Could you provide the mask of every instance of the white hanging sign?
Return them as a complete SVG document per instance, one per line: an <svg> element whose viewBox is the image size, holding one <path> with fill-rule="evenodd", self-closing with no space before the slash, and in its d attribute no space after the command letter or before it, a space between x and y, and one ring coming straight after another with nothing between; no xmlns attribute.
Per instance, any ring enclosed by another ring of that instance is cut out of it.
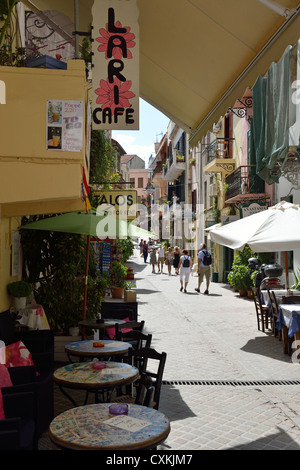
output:
<svg viewBox="0 0 300 470"><path fill-rule="evenodd" d="M100 129L139 130L139 36L138 11L136 0L95 0L92 10L93 20L93 27L92 32L93 40L92 53L93 51L92 88L93 96L92 100L93 112L92 124L94 129Z"/></svg>

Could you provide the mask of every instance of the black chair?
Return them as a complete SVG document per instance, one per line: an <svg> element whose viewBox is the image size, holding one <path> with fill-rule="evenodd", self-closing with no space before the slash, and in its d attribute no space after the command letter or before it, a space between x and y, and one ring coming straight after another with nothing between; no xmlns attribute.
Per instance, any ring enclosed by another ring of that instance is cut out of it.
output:
<svg viewBox="0 0 300 470"><path fill-rule="evenodd" d="M257 321L258 330L261 331L265 332L265 328L267 328L270 320L269 309L270 308L266 305L262 304L260 296L260 292L258 288L251 287L254 302L256 311Z"/></svg>
<svg viewBox="0 0 300 470"><path fill-rule="evenodd" d="M9 370L13 387L7 387L6 393L27 392L32 392L36 397L37 433L39 437L48 427L54 416L53 374L54 368L54 335L52 330L32 330L16 331L13 317L8 310L0 314L0 339L7 345L22 341L31 354L34 366L10 367Z"/></svg>
<svg viewBox="0 0 300 470"><path fill-rule="evenodd" d="M153 399L153 408L158 410L159 406L162 381L164 368L165 366L167 355L165 352L159 353L155 349L151 348L143 348L138 350L130 349L128 356L129 360L132 363L136 362L137 363L140 374L146 373L152 380L154 390ZM149 359L151 363L149 368ZM157 370L154 373L153 368ZM156 362L156 368L154 365Z"/></svg>
<svg viewBox="0 0 300 470"><path fill-rule="evenodd" d="M130 332L126 331L123 330L129 330L129 329L134 331L143 332L145 322L144 320L139 322L135 321L128 321L124 323L121 324L117 323L115 325L115 339L121 341L122 336L125 332L128 333Z"/></svg>
<svg viewBox="0 0 300 470"><path fill-rule="evenodd" d="M292 346L293 338L289 338L288 333L287 327L284 325L282 325L282 328L279 334L279 339L282 339L283 343L283 350L284 354L292 355ZM273 315L274 317L274 321L278 319L279 312L278 305L275 293L274 291L270 290L269 293Z"/></svg>
<svg viewBox="0 0 300 470"><path fill-rule="evenodd" d="M152 407L154 403L153 402L153 395L154 391L151 377L144 372L140 376L138 385L136 389L136 395L125 395L116 397L113 401L119 403L135 404L144 406L148 407Z"/></svg>
<svg viewBox="0 0 300 470"><path fill-rule="evenodd" d="M0 420L0 450L37 450L37 442L36 416L35 397L33 392L23 392L11 394L6 394L2 392L3 400L3 407L5 415L5 419Z"/></svg>
<svg viewBox="0 0 300 470"><path fill-rule="evenodd" d="M278 334L278 330L276 325L278 317L278 307L277 300L275 294L273 290L268 290L269 300L270 298L271 307L273 318L273 328L272 326L273 333L275 337L278 336L280 341L282 339L282 335L281 330Z"/></svg>

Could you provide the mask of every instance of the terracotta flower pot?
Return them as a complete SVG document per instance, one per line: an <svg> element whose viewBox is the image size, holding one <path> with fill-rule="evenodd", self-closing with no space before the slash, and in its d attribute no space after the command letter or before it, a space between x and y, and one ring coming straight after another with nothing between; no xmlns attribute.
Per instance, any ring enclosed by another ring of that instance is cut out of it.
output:
<svg viewBox="0 0 300 470"><path fill-rule="evenodd" d="M111 290L112 298L118 299L122 299L124 294L124 288L122 287L111 287Z"/></svg>

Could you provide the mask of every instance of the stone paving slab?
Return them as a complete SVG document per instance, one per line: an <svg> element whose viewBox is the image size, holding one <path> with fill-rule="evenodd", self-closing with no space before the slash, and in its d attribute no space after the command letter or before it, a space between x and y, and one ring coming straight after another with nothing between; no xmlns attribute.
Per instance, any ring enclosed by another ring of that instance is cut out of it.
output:
<svg viewBox="0 0 300 470"><path fill-rule="evenodd" d="M135 255L130 264L134 267L139 305L139 318L145 320L146 328L153 336L152 347L168 353L161 396L160 410L166 413L171 421L171 434L161 449L178 450L223 450L227 449L248 450L300 450L300 364L293 362L290 356L283 354L282 343L269 332L265 333L258 331L253 300L242 298L225 284L210 283L210 295L195 292L197 277L191 275L187 294L179 292L180 285L178 275L152 274L150 265ZM210 385L210 381L218 381L223 384L233 382L239 385ZM243 385L250 380L255 384L250 386ZM207 380L208 385L200 385Z"/></svg>

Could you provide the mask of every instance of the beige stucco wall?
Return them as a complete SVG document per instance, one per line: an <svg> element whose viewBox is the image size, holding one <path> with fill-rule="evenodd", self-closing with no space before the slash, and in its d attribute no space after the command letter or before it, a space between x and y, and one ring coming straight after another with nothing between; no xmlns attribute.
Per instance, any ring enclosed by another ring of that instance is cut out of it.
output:
<svg viewBox="0 0 300 470"><path fill-rule="evenodd" d="M0 169L0 204L5 203L46 200L51 199L80 198L81 190L81 167L84 163L85 155L85 132L83 132L83 150L79 152L71 152L46 149L46 120L47 100L76 100L86 102L87 91L85 83L85 75L84 62L80 60L70 60L68 64L68 70L58 70L34 68L0 67L0 79L6 83L6 104L0 106Z"/></svg>
<svg viewBox="0 0 300 470"><path fill-rule="evenodd" d="M10 307L10 301L6 289L7 283L21 278L21 262L18 275L11 277L11 260L12 234L20 226L20 216L25 215L64 212L75 210L85 210L81 198L82 166L84 166L87 174L86 161L86 106L89 90L86 81L85 68L83 60L70 60L66 70L18 67L0 67L0 78L6 85L6 104L0 105L0 313ZM82 101L84 110L83 123L83 140L82 151L74 152L47 150L46 145L47 100L59 100Z"/></svg>

